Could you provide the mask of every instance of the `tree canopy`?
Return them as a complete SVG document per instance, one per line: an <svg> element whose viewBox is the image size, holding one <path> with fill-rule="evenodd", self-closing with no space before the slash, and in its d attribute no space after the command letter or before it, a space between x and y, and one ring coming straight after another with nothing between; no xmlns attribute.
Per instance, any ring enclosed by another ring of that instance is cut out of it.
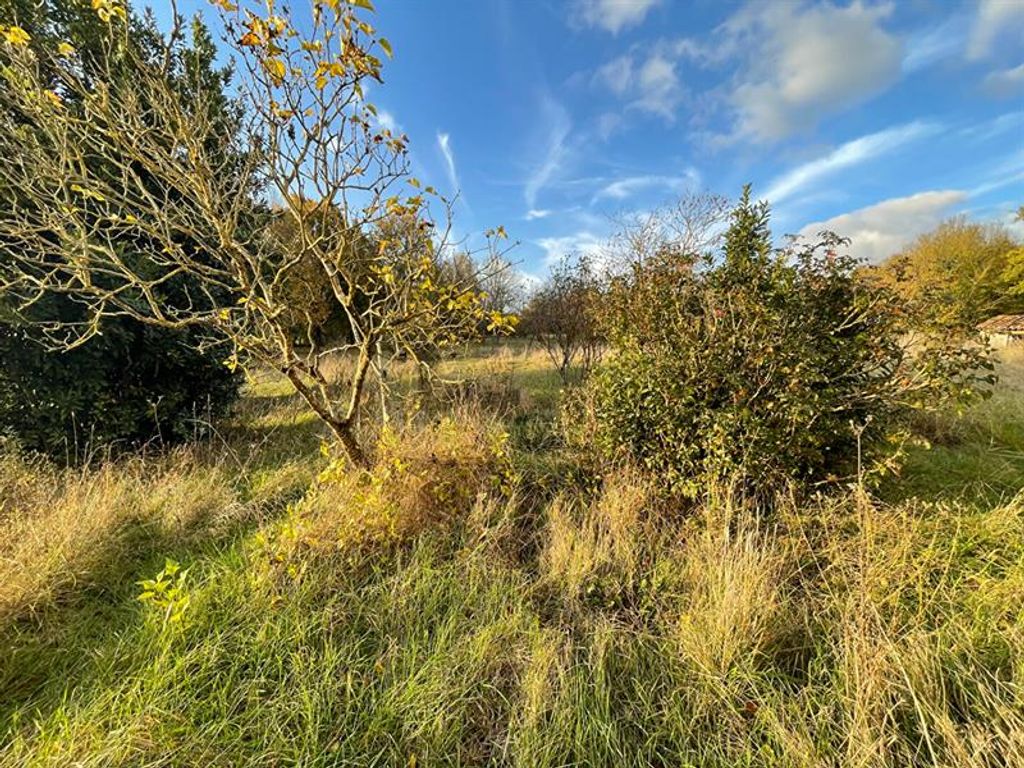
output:
<svg viewBox="0 0 1024 768"><path fill-rule="evenodd" d="M9 244L0 275L0 288L21 314L48 295L59 294L76 303L82 316L40 324L53 344L72 349L100 333L105 318L124 317L168 329L194 329L204 336L200 346L229 345L231 367L256 362L284 373L316 414L333 430L353 462L366 461L354 429L366 383L372 377L385 386L381 354L400 351L417 358L425 343L443 345L478 332L481 325L504 329L508 321L500 311L488 311L477 281L452 281L442 264L451 257L450 203L409 174L408 139L379 124L365 84L382 81L382 57L391 56L391 44L370 24L371 3L313 0L311 22L298 27L284 8L216 2L238 68L236 130L224 130L223 89L189 66L181 17L166 35L142 38L121 2L104 0L91 4L102 25L101 54L89 63L65 40L33 47L31 33L18 27L6 30L4 81L0 106L8 117L0 126L0 153L15 159L0 168L0 183L27 201L0 212L0 237ZM316 290L331 308L295 307L295 288L307 281L330 290ZM324 371L324 363L339 356L351 361L352 371L342 394ZM295 328L320 322L326 312L342 319L343 331L333 338ZM486 233L487 264L501 254L505 233L500 227ZM147 259L125 259L121 243L146 241Z"/></svg>

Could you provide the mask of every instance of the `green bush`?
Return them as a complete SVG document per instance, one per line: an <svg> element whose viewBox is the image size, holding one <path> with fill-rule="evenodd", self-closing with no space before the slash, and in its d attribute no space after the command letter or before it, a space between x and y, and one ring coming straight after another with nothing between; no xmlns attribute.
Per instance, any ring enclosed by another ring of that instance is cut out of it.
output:
<svg viewBox="0 0 1024 768"><path fill-rule="evenodd" d="M110 320L104 324L103 333L82 346L67 352L50 351L31 336L28 327L0 322L0 357L5 361L0 370L0 433L15 437L23 446L62 457L83 458L85 450L118 442L133 444L157 438L163 441L178 441L203 432L207 420L221 414L237 395L240 379L223 365L223 355L196 352L193 334L149 327L130 320Z"/></svg>
<svg viewBox="0 0 1024 768"><path fill-rule="evenodd" d="M914 309L864 273L855 260L838 252L845 241L826 232L814 243L773 248L767 204L750 202L749 187L733 212L720 254L689 253L667 241L653 258L637 259L626 274L614 279L604 317L613 352L593 376L581 401L589 405L593 429L584 438L605 456L625 456L655 473L676 491L694 498L711 478L738 480L743 491L767 495L790 485L807 487L884 469L899 451L911 412L972 394L987 364L981 350L954 339L917 337L913 332ZM571 422L587 424L576 412Z"/></svg>

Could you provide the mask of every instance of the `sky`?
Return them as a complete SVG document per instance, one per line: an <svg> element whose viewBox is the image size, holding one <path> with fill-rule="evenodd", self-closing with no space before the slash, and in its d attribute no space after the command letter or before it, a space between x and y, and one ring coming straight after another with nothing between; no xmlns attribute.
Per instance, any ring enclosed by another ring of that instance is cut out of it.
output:
<svg viewBox="0 0 1024 768"><path fill-rule="evenodd" d="M832 2L789 0L376 0L375 27L393 44L394 58L384 66L384 83L368 93L384 124L408 135L417 176L448 194L458 193L455 228L470 238L500 223L519 244L510 255L526 276L542 279L549 265L567 252L595 252L612 232L616 215L650 211L687 192L714 192L734 199L748 182L755 197L771 201L776 235L832 229L852 239L851 253L872 262L884 259L947 217L959 214L1011 224L1013 211L1024 202L1024 0L923 0ZM203 0L179 0L180 11L214 13Z"/></svg>

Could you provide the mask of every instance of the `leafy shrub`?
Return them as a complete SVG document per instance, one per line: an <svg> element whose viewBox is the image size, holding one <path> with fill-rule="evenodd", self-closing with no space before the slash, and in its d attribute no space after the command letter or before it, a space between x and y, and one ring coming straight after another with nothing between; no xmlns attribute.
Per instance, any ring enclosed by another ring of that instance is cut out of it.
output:
<svg viewBox="0 0 1024 768"><path fill-rule="evenodd" d="M786 484L809 485L851 476L861 469L884 469L901 444L909 413L971 394L979 380L978 366L989 367L980 349L951 338L927 338L914 333L914 308L865 274L853 259L837 251L845 242L826 232L814 244L793 243L784 250L773 249L767 204L751 202L748 188L733 212L721 255L695 253L666 244L655 257L638 260L612 284L605 319L614 355L595 372L582 399L592 410L593 433L581 436L606 457L624 455L657 474L676 491L695 498L710 478L737 478L742 491L768 495ZM572 422L587 424L576 410Z"/></svg>
<svg viewBox="0 0 1024 768"><path fill-rule="evenodd" d="M379 441L373 466L363 470L354 469L346 458L332 459L320 475L317 483L299 504L292 507L295 542L318 549L353 552L406 542L431 529L443 529L466 520L478 499L489 492L509 491L507 436L494 420L464 410L428 425L407 427L399 431L385 430Z"/></svg>
<svg viewBox="0 0 1024 768"><path fill-rule="evenodd" d="M5 361L0 373L0 431L17 439L25 447L60 456L81 458L87 448L119 441L134 443L159 438L170 443L196 435L199 425L222 413L237 396L241 378L226 368L220 355L199 352L187 339L191 334L147 327L131 320L112 320L104 323L104 333L85 345L64 353L50 351L31 338L24 326L0 323L0 356Z"/></svg>

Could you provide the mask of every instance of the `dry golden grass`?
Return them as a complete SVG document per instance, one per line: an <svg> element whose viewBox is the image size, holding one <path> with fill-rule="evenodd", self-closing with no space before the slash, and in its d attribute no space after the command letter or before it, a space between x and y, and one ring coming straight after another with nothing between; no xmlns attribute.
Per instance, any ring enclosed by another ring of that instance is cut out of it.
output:
<svg viewBox="0 0 1024 768"><path fill-rule="evenodd" d="M587 505L563 496L556 499L547 509L547 527L544 534L545 545L541 557L542 583L547 583L570 600L585 598L601 579L612 579L618 582L631 582L636 574L645 540L655 535L656 528L648 523L655 496L648 482L633 472L622 471L607 478L597 499Z"/></svg>
<svg viewBox="0 0 1024 768"><path fill-rule="evenodd" d="M165 457L136 458L103 464L97 469L58 471L12 454L3 458L4 483L0 488L0 508L4 522L0 536L0 620L42 607L58 599L65 590L93 583L93 575L126 556L141 537L169 540L185 536L201 524L203 536L245 513L223 465L210 466L196 459L196 450L182 450Z"/></svg>
<svg viewBox="0 0 1024 768"><path fill-rule="evenodd" d="M676 630L681 654L686 661L705 675L722 678L737 664L751 664L768 643L790 598L784 585L794 568L787 545L770 532L762 529L747 509L705 508L703 530L689 537L678 556L683 591L681 612Z"/></svg>

